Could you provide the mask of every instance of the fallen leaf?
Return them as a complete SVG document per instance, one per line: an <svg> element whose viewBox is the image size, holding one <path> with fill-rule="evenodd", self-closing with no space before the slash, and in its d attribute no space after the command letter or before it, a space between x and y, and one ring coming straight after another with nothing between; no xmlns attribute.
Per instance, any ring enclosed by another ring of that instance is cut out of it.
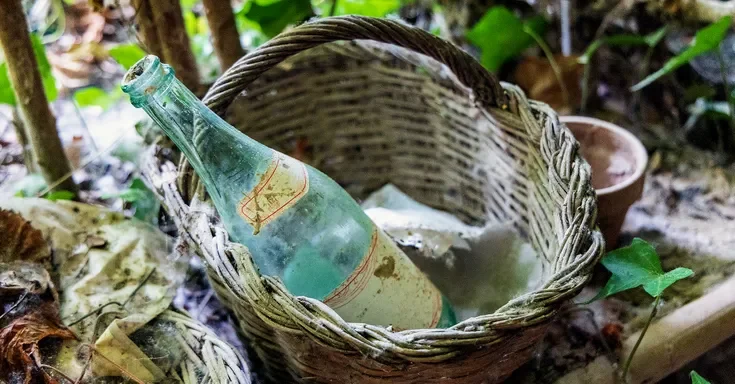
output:
<svg viewBox="0 0 735 384"><path fill-rule="evenodd" d="M45 268L37 263L32 263L20 261L11 263L0 263L0 296L17 295L25 294L42 295L50 290L54 301L58 301L57 294L49 274Z"/></svg>
<svg viewBox="0 0 735 384"><path fill-rule="evenodd" d="M60 321L58 311L58 303L44 302L34 310L14 320L0 331L0 377L4 377L8 381L20 374L24 376L24 384L30 384L34 378L42 378L44 383L53 384L58 382L39 366L41 362L37 360L39 352L39 343L46 338L56 338L64 340L76 339L75 335L65 326Z"/></svg>
<svg viewBox="0 0 735 384"><path fill-rule="evenodd" d="M42 232L32 227L31 223L26 220L21 216L11 211L4 210L0 209L0 234L2 234L3 240L0 250L0 262L8 263L21 260L31 262L39 263L45 266L50 266L51 254L48 244L44 238Z"/></svg>
<svg viewBox="0 0 735 384"><path fill-rule="evenodd" d="M581 104L581 81L585 67L578 62L579 56L569 56L555 55L554 58L560 69L562 81L568 93L568 100L565 101L564 92L549 60L544 57L538 57L530 56L523 59L516 68L514 74L515 81L527 94L529 98L547 103L561 114L570 113Z"/></svg>

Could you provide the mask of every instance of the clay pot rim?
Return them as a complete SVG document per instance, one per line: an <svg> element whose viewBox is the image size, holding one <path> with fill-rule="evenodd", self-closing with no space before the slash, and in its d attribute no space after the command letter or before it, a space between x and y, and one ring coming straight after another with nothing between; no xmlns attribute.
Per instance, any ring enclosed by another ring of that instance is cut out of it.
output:
<svg viewBox="0 0 735 384"><path fill-rule="evenodd" d="M597 118L582 116L560 116L559 118L561 123L581 123L606 129L625 139L629 144L631 149L635 154L636 168L633 174L621 182L612 186L596 190L597 196L611 194L617 192L626 188L633 184L644 175L648 162L648 156L647 151L640 140L629 131L617 125Z"/></svg>

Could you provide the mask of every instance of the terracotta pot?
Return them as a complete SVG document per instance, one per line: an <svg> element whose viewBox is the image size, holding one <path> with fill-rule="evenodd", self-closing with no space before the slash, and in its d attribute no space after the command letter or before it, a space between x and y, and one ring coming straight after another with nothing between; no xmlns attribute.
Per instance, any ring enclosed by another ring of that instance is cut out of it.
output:
<svg viewBox="0 0 735 384"><path fill-rule="evenodd" d="M582 157L589 162L592 168L592 182L598 197L598 221L600 229L604 236L608 249L614 249L617 244L620 231L630 206L641 197L643 191L645 171L648 159L646 149L638 139L628 131L614 124L594 118L578 116L564 116L559 119L569 128L580 143Z"/></svg>

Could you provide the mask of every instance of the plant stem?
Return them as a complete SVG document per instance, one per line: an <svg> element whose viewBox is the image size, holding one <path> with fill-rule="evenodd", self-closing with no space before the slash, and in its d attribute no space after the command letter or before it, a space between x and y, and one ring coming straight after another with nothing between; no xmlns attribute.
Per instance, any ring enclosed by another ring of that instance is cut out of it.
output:
<svg viewBox="0 0 735 384"><path fill-rule="evenodd" d="M333 2L330 8L329 15L330 17L335 15L337 6L338 0L333 0Z"/></svg>
<svg viewBox="0 0 735 384"><path fill-rule="evenodd" d="M623 381L627 383L627 379L628 373L632 360L646 333L650 325L658 310L658 306L660 302L661 297L659 294L656 298L653 304L653 308L641 333L626 361L623 370Z"/></svg>
<svg viewBox="0 0 735 384"><path fill-rule="evenodd" d="M549 62L560 86L562 93L563 102L565 106L570 106L569 94L563 80L562 73L561 69L556 61L550 48L540 36L534 31L526 26L522 29L533 38L543 51Z"/></svg>

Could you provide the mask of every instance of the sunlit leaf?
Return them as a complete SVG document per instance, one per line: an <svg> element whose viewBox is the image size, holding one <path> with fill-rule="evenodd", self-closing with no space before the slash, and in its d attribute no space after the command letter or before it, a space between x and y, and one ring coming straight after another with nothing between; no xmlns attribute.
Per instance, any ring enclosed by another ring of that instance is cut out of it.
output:
<svg viewBox="0 0 735 384"><path fill-rule="evenodd" d="M62 191L57 191L51 192L45 196L46 199L51 201L66 200L73 200L76 195L72 192L71 191L61 190Z"/></svg>
<svg viewBox="0 0 735 384"><path fill-rule="evenodd" d="M49 102L55 101L57 97L58 93L56 86L56 82L52 72L52 68L48 60L43 43L40 37L35 34L31 34L31 40L35 56L37 61L39 72L41 76L45 93Z"/></svg>
<svg viewBox="0 0 735 384"><path fill-rule="evenodd" d="M244 17L258 24L265 35L269 37L273 37L290 25L301 23L314 15L310 0L253 0L248 8L244 8L238 17Z"/></svg>
<svg viewBox="0 0 735 384"><path fill-rule="evenodd" d="M119 45L110 49L109 52L110 56L116 61L123 66L126 70L130 68L141 59L146 55L145 51L135 44L125 44L123 45Z"/></svg>
<svg viewBox="0 0 735 384"><path fill-rule="evenodd" d="M692 384L711 384L710 382L705 379L696 372L691 370L690 375L692 382Z"/></svg>
<svg viewBox="0 0 735 384"><path fill-rule="evenodd" d="M731 27L732 21L732 16L725 16L718 21L698 31L687 49L683 52L667 61L662 68L647 77L637 84L630 88L633 91L637 91L652 83L661 77L672 72L678 68L686 64L695 57L717 49Z"/></svg>
<svg viewBox="0 0 735 384"><path fill-rule="evenodd" d="M497 6L489 9L485 14L472 28L467 34L467 39L481 50L481 64L490 71L497 71L505 61L516 56L529 47L534 44L534 39L524 31L524 26L542 36L547 24L542 17L535 17L525 21L521 20L505 7Z"/></svg>
<svg viewBox="0 0 735 384"><path fill-rule="evenodd" d="M343 15L358 15L374 17L384 17L399 10L403 2L402 0L336 0L338 4L334 8L334 16ZM319 10L321 15L324 17L328 16L332 9L334 1L330 0L312 0L313 7Z"/></svg>
<svg viewBox="0 0 735 384"><path fill-rule="evenodd" d="M668 287L678 281L694 274L692 270L685 268L677 268L666 273L662 270L660 259L653 246L641 239L635 238L631 245L610 252L602 259L602 263L612 274L607 284L599 293L596 298L606 297L624 291L641 286L650 296L657 297Z"/></svg>
<svg viewBox="0 0 735 384"><path fill-rule="evenodd" d="M96 87L89 87L84 89L76 91L73 96L77 104L81 107L97 106L105 110L112 106L122 98L123 93L120 87L113 87L111 91L106 91Z"/></svg>
<svg viewBox="0 0 735 384"><path fill-rule="evenodd" d="M51 67L45 52L45 48L40 38L34 34L30 34L31 42L46 96L49 102L56 100L58 93L56 86L56 82L52 72ZM0 64L0 104L16 105L16 100L10 80L6 61Z"/></svg>

